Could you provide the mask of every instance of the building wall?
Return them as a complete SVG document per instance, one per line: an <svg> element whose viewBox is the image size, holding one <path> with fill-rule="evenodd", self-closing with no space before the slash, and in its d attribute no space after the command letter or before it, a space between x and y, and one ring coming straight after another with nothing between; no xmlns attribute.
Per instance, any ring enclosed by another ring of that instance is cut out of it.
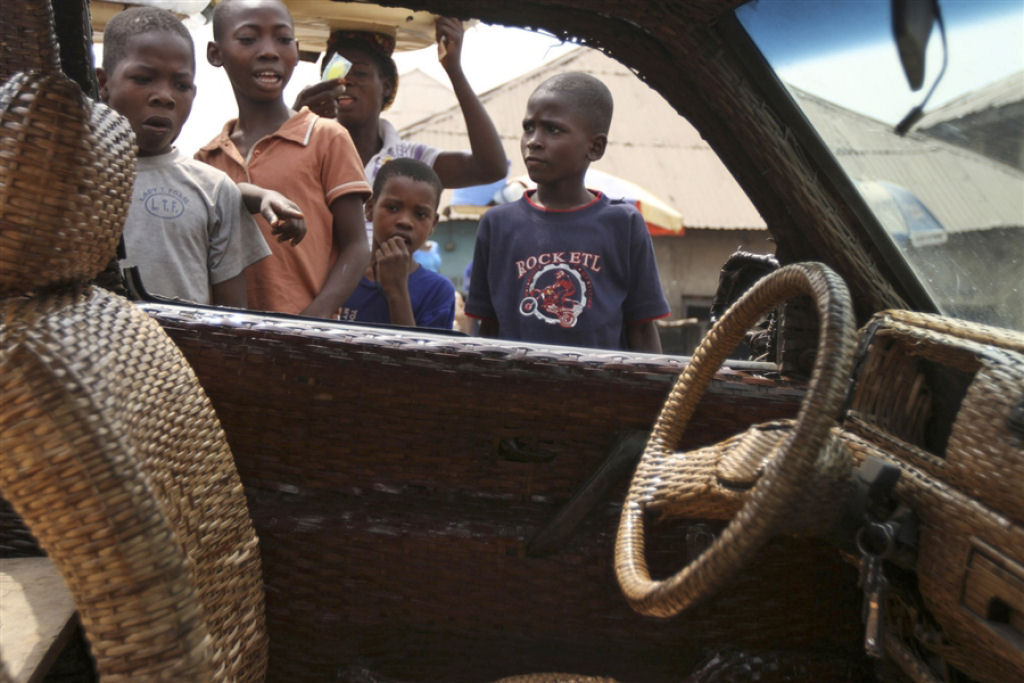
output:
<svg viewBox="0 0 1024 683"><path fill-rule="evenodd" d="M448 278L452 282L456 289L465 293L467 289L464 279L464 272L466 265L472 260L477 222L473 220L451 220L439 223L431 239L435 240L439 244L442 260L440 273Z"/></svg>
<svg viewBox="0 0 1024 683"><path fill-rule="evenodd" d="M657 236L653 238L655 252L662 284L674 317L687 317L686 302L707 298L709 303L717 287L721 267L732 253L739 249L755 253L774 253L774 243L770 241L768 232L764 230L696 230L690 229L682 236Z"/></svg>
<svg viewBox="0 0 1024 683"><path fill-rule="evenodd" d="M673 315L659 327L663 351L669 354L690 355L710 326L709 316L711 302L717 288L721 268L732 253L739 249L758 254L774 254L774 244L766 230L707 230L687 229L683 236L657 236L652 239L663 289Z"/></svg>
<svg viewBox="0 0 1024 683"><path fill-rule="evenodd" d="M940 311L947 315L1014 329L1021 329L1024 324L1024 225L950 234L947 242L920 247L908 246L902 248L904 255L921 279L926 289L934 296Z"/></svg>

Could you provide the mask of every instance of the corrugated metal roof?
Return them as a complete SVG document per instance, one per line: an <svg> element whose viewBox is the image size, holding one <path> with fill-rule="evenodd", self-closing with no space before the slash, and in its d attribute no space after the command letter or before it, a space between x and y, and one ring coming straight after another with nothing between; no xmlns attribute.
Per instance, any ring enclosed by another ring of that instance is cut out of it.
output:
<svg viewBox="0 0 1024 683"><path fill-rule="evenodd" d="M917 129L925 129L943 122L955 120L988 110L1003 107L1024 100L1024 69L982 88L967 93L924 115L917 125Z"/></svg>
<svg viewBox="0 0 1024 683"><path fill-rule="evenodd" d="M903 137L895 134L891 125L864 116L791 87L797 101L848 174L855 181L887 181L907 189L921 200L949 232L959 232L1003 226L1024 226L1024 173L977 153L955 146L921 133L913 132Z"/></svg>
<svg viewBox="0 0 1024 683"><path fill-rule="evenodd" d="M389 121L399 130L443 110L457 105L457 99L452 89L419 69L415 69L400 75L398 88L395 100L389 108L383 113L383 117Z"/></svg>
<svg viewBox="0 0 1024 683"><path fill-rule="evenodd" d="M566 71L583 71L601 78L612 91L616 105L606 155L593 166L641 185L682 213L685 229L764 229L765 222L707 143L662 97L615 60L595 50L583 47L480 96L504 141L512 177L525 173L519 149L521 121L528 96L546 77ZM889 125L791 87L792 94L853 180L884 180L908 189L924 203L950 232L1024 225L1024 174L1008 166L921 133L897 136ZM446 149L469 149L462 114L457 105L404 128L402 135ZM1006 97L1005 83L981 97L994 102ZM961 99L977 101L978 91Z"/></svg>
<svg viewBox="0 0 1024 683"><path fill-rule="evenodd" d="M602 53L588 48L580 48L516 79L482 94L481 98L501 136L511 165L510 178L525 173L519 146L521 123L528 97L540 82L555 74L570 71L582 71L593 74L609 86L616 105L606 153L593 167L626 179L645 188L671 205L682 214L686 229L765 229L765 223L745 194L697 131L658 94L625 67ZM455 106L401 129L403 136L446 149L469 149L462 112Z"/></svg>

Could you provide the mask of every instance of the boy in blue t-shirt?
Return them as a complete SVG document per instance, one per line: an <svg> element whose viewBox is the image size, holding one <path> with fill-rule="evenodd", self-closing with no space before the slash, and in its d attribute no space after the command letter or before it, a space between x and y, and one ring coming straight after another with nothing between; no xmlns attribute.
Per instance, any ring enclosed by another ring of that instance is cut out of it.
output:
<svg viewBox="0 0 1024 683"><path fill-rule="evenodd" d="M430 237L438 222L437 210L442 189L441 181L433 169L420 161L408 158L396 158L386 163L379 171L374 181L372 198L366 202L366 218L373 223L373 255L366 273L341 309L340 320L385 323L407 326L452 329L455 309L454 287L448 279L421 266L412 256Z"/></svg>
<svg viewBox="0 0 1024 683"><path fill-rule="evenodd" d="M583 179L590 163L604 156L613 105L611 93L603 83L588 74L576 72L557 75L542 83L528 99L520 147L529 175L538 187L517 201L488 210L478 228L466 314L481 319L480 335L507 339L600 348L661 352L661 346L655 321L671 312L661 289L649 233L639 211L631 204L612 200L585 187Z"/></svg>

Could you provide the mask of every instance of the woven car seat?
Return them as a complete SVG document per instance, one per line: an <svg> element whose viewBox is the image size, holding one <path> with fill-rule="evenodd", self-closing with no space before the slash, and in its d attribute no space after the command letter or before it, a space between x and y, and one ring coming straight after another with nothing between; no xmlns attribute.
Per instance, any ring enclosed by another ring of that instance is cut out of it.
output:
<svg viewBox="0 0 1024 683"><path fill-rule="evenodd" d="M134 176L133 136L127 121L103 105L91 102L58 68L49 3L26 0L6 9L5 29L38 44L20 73L4 63L6 80L0 91L0 391L0 495L12 505L62 574L73 597L102 680L258 680L264 678L267 649L259 549L233 458L212 406L180 351L157 323L126 300L88 283L112 257L123 225Z"/></svg>

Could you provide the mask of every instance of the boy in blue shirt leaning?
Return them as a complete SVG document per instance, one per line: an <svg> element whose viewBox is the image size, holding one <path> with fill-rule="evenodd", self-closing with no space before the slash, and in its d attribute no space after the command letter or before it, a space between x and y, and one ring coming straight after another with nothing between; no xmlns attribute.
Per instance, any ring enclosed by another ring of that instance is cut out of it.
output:
<svg viewBox="0 0 1024 683"><path fill-rule="evenodd" d="M529 175L538 187L517 201L490 209L483 217L477 231L467 315L481 319L480 335L506 339L600 348L660 352L661 347L655 320L671 312L661 289L651 240L642 216L634 206L587 189L583 182L588 166L604 155L613 106L611 93L603 83L588 74L575 72L557 75L543 82L530 96L523 121L521 150Z"/></svg>
<svg viewBox="0 0 1024 683"><path fill-rule="evenodd" d="M366 216L373 226L373 255L366 273L342 308L340 320L385 323L407 326L453 329L455 308L454 287L446 277L421 266L412 255L424 245L436 227L438 220L437 210L442 189L441 181L433 169L422 162L408 158L397 158L383 164L374 181L372 198L366 203Z"/></svg>

